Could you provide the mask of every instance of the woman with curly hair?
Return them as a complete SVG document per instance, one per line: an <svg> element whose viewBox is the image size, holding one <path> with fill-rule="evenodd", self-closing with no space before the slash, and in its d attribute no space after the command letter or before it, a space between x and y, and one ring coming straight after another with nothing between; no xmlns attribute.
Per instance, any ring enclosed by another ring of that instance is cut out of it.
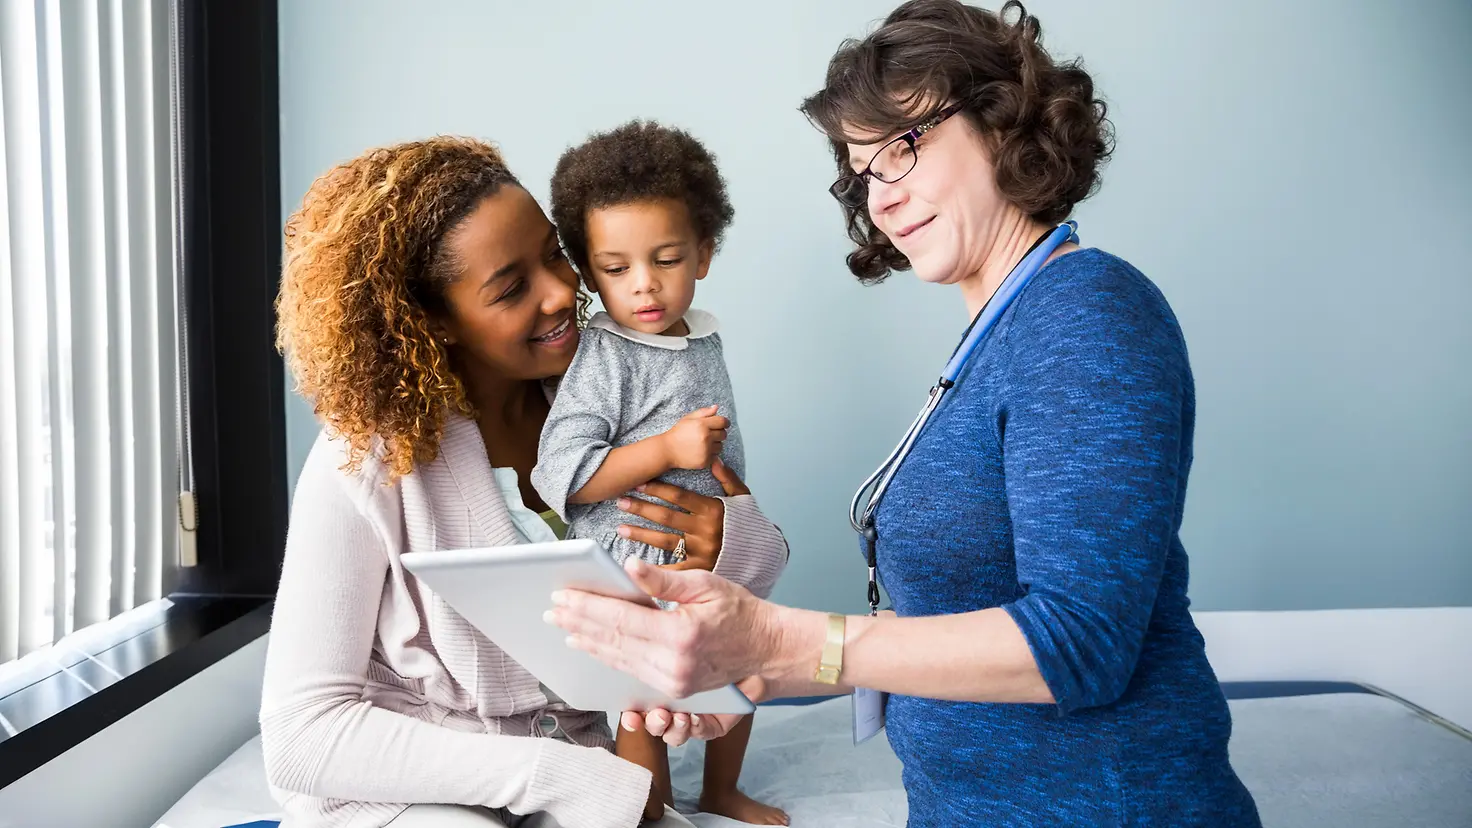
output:
<svg viewBox="0 0 1472 828"><path fill-rule="evenodd" d="M1006 310L899 467L875 513L877 567L895 613L847 618L777 606L704 573L630 566L650 594L680 605L663 614L577 591L559 595L555 620L574 635L573 644L680 696L742 678L753 695L791 696L867 688L884 693L889 741L903 762L911 828L1019 825L1259 826L1259 815L1228 759L1229 711L1189 611L1187 557L1179 537L1196 413L1193 382L1181 329L1160 291L1136 268L1107 252L1067 244L1057 249ZM1013 1L996 14L952 0L915 0L898 8L869 37L844 44L830 63L825 86L801 108L831 140L841 178L832 186L856 246L847 263L865 283L908 268L927 283L954 285L974 318L1025 254L1095 190L1113 140L1103 104L1081 64L1054 60L1041 46L1039 22ZM734 723L730 716L688 717L654 710L641 725L672 742L717 736ZM641 726L640 716L625 713L624 726Z"/></svg>
<svg viewBox="0 0 1472 828"><path fill-rule="evenodd" d="M573 359L587 302L550 221L493 147L474 140L442 138L372 150L318 178L287 225L285 263L279 301L279 343L300 388L325 426L298 479L271 632L261 711L262 741L269 781L287 812L287 827L537 826L541 828L631 828L637 824L654 790L650 771L615 756L605 714L572 710L405 571L399 557L409 551L519 544L553 537L555 519L529 482L557 380ZM654 483L647 493L683 508L675 512L635 498L624 509L670 531L640 525L643 538L673 548L682 538L690 555L713 561L713 571L766 595L786 562L786 543L735 476L722 472L723 498Z"/></svg>

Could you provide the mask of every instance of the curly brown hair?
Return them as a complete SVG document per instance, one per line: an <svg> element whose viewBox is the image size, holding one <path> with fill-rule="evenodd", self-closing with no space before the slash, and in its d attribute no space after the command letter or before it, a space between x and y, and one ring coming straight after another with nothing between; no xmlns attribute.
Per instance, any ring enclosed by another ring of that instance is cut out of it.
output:
<svg viewBox="0 0 1472 828"><path fill-rule="evenodd" d="M586 219L590 210L646 200L669 198L685 203L697 236L718 249L735 214L713 156L702 144L686 132L654 123L635 120L609 131L596 134L580 146L566 150L557 163L551 185L552 216L566 249L579 270L586 274L588 261Z"/></svg>
<svg viewBox="0 0 1472 828"><path fill-rule="evenodd" d="M456 280L459 268L443 242L484 199L507 185L519 186L496 147L469 138L440 137L370 150L318 177L286 224L283 275L277 302L278 324L277 343L296 379L297 387L330 431L349 443L349 467L356 470L370 452L378 452L394 477L410 474L414 465L435 459L447 412L474 414L444 344L434 335L433 318L446 312L443 290Z"/></svg>
<svg viewBox="0 0 1472 828"><path fill-rule="evenodd" d="M847 143L864 143L863 134L895 134L909 129L953 101L984 139L995 166L997 184L1002 195L1037 221L1053 224L1067 218L1078 203L1098 191L1101 167L1113 152L1114 138L1105 103L1096 96L1092 79L1079 61L1057 62L1041 47L1041 23L1014 0L994 13L953 0L912 0L898 7L879 28L863 39L845 41L829 64L824 88L807 99L799 109L829 137L840 174L850 174ZM849 269L865 283L880 282L894 270L909 270L909 260L876 228L866 206L844 209L849 235L858 246L847 258Z"/></svg>

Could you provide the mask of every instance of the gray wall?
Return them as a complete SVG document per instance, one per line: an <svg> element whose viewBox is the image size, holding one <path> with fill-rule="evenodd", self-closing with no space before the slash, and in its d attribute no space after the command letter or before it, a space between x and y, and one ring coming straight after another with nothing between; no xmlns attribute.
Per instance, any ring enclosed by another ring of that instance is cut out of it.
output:
<svg viewBox="0 0 1472 828"><path fill-rule="evenodd" d="M1472 153L1472 6L1458 0L1397 3L1243 0L1229 4L1039 0L1032 4L1056 53L1083 55L1110 103L1120 142L1102 193L1079 211L1083 240L1131 259L1161 286L1184 323L1197 376L1201 421L1184 538L1193 561L1192 595L1199 609L1264 609L1472 604L1472 324ZM958 295L905 277L865 290L846 276L838 211L824 191L833 173L823 142L794 109L819 83L832 48L890 10L894 0L753 0L732 4L661 2L511 4L463 0L292 0L281 7L283 212L293 209L315 174L371 145L437 133L470 134L499 140L518 173L540 199L558 153L590 132L641 115L690 128L717 152L732 189L738 221L697 301L721 315L749 453L750 484L792 541L794 559L776 597L811 607L858 609L863 575L844 516L851 489L891 447L965 323ZM299 466L317 429L304 404L289 410L292 470Z"/></svg>

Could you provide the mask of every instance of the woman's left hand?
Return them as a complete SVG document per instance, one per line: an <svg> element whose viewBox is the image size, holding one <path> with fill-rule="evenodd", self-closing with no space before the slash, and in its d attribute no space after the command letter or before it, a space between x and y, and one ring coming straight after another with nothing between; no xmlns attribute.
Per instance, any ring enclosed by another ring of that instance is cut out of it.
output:
<svg viewBox="0 0 1472 828"><path fill-rule="evenodd" d="M662 738L669 746L678 747L690 739L709 740L723 737L744 718L746 714L700 714L674 713L662 707L644 712L627 711L621 715L621 726L632 733L644 730L655 737ZM759 703L766 698L765 683L760 677L753 677L738 683L738 687L753 703Z"/></svg>
<svg viewBox="0 0 1472 828"><path fill-rule="evenodd" d="M661 482L655 481L640 487L636 491L673 505L675 508L631 497L622 498L617 502L620 509L676 531L666 532L625 524L618 528L620 536L670 552L674 551L681 537L685 540L685 560L672 564L668 568L680 570L689 569L713 570L723 545L725 505L719 498L705 496ZM711 470L728 497L751 494L744 483L720 461L716 461Z"/></svg>

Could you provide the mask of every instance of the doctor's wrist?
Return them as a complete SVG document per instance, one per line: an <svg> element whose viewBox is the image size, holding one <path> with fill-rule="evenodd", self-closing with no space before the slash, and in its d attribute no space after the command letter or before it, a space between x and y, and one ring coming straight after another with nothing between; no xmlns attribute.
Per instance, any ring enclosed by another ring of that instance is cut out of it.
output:
<svg viewBox="0 0 1472 828"><path fill-rule="evenodd" d="M783 695L781 688L807 685L812 682L814 671L819 663L827 634L828 614L814 611L778 606L773 626L776 634L773 638L769 655L764 659L762 677L775 688L775 695Z"/></svg>

